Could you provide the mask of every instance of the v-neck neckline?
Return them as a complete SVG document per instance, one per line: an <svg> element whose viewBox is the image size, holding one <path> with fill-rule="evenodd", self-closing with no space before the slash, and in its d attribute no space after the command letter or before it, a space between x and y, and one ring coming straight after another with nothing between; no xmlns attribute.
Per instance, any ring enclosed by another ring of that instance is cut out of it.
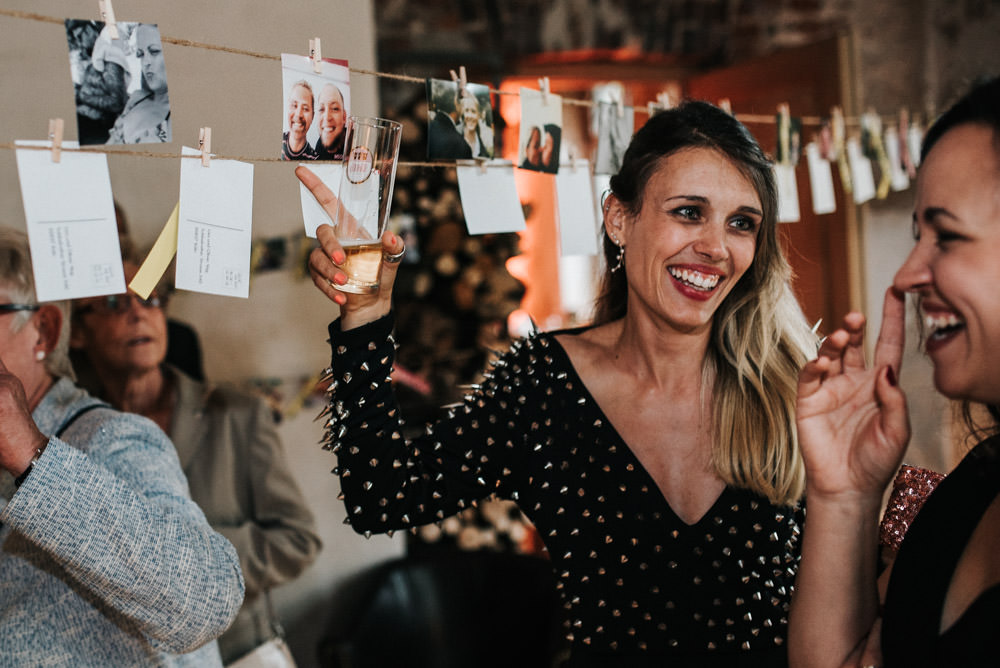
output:
<svg viewBox="0 0 1000 668"><path fill-rule="evenodd" d="M677 524L687 530L694 530L703 525L706 520L718 515L717 510L725 501L731 489L730 485L725 485L720 493L706 511L692 523L688 523L677 513L652 476L636 454L632 447L623 437L618 429L589 389L577 370L568 352L557 338L557 334L575 335L585 331L587 327L583 327L547 333L558 354L562 355L570 372L574 378L581 394L592 403L599 415L603 428L609 429L617 442L624 447L635 466L646 478L650 486L655 489L671 517L676 520Z"/></svg>

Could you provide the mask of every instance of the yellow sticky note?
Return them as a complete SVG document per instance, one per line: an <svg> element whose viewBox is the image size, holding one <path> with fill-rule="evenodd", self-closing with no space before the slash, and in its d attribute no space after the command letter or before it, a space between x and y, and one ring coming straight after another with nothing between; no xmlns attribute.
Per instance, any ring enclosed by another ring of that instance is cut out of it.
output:
<svg viewBox="0 0 1000 668"><path fill-rule="evenodd" d="M177 251L177 243L179 212L179 201L163 228L157 240L139 269L129 284L129 288L145 300L162 277Z"/></svg>

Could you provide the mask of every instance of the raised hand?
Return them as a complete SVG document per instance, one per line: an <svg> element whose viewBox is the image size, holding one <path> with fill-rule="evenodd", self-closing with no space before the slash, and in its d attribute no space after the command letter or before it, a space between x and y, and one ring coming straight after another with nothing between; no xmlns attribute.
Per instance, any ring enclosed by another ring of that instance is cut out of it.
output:
<svg viewBox="0 0 1000 668"><path fill-rule="evenodd" d="M910 435L905 396L896 383L903 353L905 304L902 295L890 288L885 297L882 325L876 345L873 367L866 367L863 347L865 318L858 312L845 316L843 327L829 335L822 345L816 359L807 364L800 372L797 405L797 427L808 479L807 496L822 495L832 496L851 495L880 496L899 465Z"/></svg>
<svg viewBox="0 0 1000 668"><path fill-rule="evenodd" d="M384 259L382 268L379 291L373 294L357 294L340 291L333 286L346 284L347 276L341 269L346 260L345 252L336 237L332 225L320 225L317 229L317 239L320 245L310 253L309 269L314 283L320 291L340 307L343 330L348 330L377 319L388 313L391 307L391 293L398 267L398 258L404 250L403 240L388 231L382 235L383 258L397 258L395 262ZM297 177L310 191L331 218L335 219L340 203L338 199L318 177L305 166L298 166L295 171Z"/></svg>
<svg viewBox="0 0 1000 668"><path fill-rule="evenodd" d="M16 477L26 469L36 450L44 447L48 440L38 429L31 416L31 412L24 388L19 378L9 371L0 360L0 466Z"/></svg>

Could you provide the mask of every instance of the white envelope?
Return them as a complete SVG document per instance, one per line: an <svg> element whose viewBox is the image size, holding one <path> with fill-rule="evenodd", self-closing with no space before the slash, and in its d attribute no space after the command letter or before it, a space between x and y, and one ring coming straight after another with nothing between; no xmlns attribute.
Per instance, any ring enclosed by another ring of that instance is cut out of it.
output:
<svg viewBox="0 0 1000 668"><path fill-rule="evenodd" d="M779 223L797 222L801 220L796 177L795 166L790 164L774 164L774 170L778 193L778 210L777 215Z"/></svg>
<svg viewBox="0 0 1000 668"><path fill-rule="evenodd" d="M459 191L468 232L472 235L494 233L517 232L525 229L525 220L515 184L513 164L505 160L488 160L484 169L475 161L458 161L457 172Z"/></svg>
<svg viewBox="0 0 1000 668"><path fill-rule="evenodd" d="M557 200L561 255L596 255L598 251L598 225L595 217L594 198L591 183L590 163L586 160L575 160L571 165L563 164L555 178Z"/></svg>
<svg viewBox="0 0 1000 668"><path fill-rule="evenodd" d="M876 194L876 188L872 163L862 152L860 142L855 136L847 140L846 144L848 160L852 178L854 200L856 204L861 204L874 198Z"/></svg>
<svg viewBox="0 0 1000 668"><path fill-rule="evenodd" d="M70 299L126 292L106 154L63 151L59 163L53 162L50 151L31 149L17 149L16 156L38 301ZM17 141L18 146L50 146L49 141ZM78 148L78 142L63 142L63 148Z"/></svg>
<svg viewBox="0 0 1000 668"><path fill-rule="evenodd" d="M805 146L806 159L809 172L813 211L818 215L833 213L836 209L835 193L833 182L831 164L820 155L819 148L815 142L811 142Z"/></svg>
<svg viewBox="0 0 1000 668"><path fill-rule="evenodd" d="M249 289L253 184L253 164L229 160L213 159L207 168L198 159L181 158L176 288L218 295L247 298ZM194 149L183 147L183 155L201 155Z"/></svg>

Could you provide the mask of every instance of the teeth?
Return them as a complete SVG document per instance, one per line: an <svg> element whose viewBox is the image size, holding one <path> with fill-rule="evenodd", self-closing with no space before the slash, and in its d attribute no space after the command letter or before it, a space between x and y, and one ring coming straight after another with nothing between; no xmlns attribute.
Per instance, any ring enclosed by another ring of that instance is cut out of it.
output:
<svg viewBox="0 0 1000 668"><path fill-rule="evenodd" d="M931 335L939 330L946 328L953 327L963 324L962 320L954 314L950 313L946 315L934 316L925 313L924 321L925 327Z"/></svg>
<svg viewBox="0 0 1000 668"><path fill-rule="evenodd" d="M714 288L718 283L720 277L715 274L705 274L690 270L671 267L668 270L670 274L676 278L699 288L707 290Z"/></svg>

